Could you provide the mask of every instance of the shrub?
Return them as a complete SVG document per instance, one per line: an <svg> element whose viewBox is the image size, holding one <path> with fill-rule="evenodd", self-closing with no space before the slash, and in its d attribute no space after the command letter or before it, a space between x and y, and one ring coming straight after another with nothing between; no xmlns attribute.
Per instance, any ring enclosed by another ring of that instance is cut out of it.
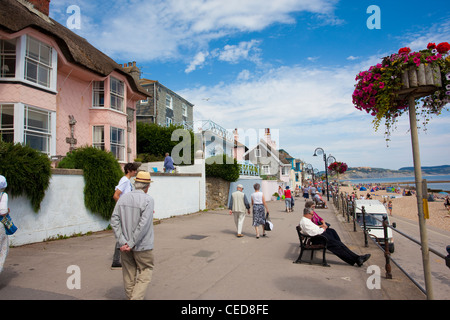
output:
<svg viewBox="0 0 450 320"><path fill-rule="evenodd" d="M8 183L7 192L13 197L17 197L23 195L30 199L32 207L35 212L39 211L41 202L45 196L45 192L49 186L51 174L51 162L47 155L43 154L29 146L18 144L4 142L0 141L0 174L6 177Z"/></svg>
<svg viewBox="0 0 450 320"><path fill-rule="evenodd" d="M85 182L84 196L85 194L85 206L94 213L101 215L104 219L110 219L112 213L114 209L115 203L113 196L115 191L115 187L124 174L120 165L112 153L95 148L86 146L69 153L58 165L59 168L76 169L82 169Z"/></svg>
<svg viewBox="0 0 450 320"><path fill-rule="evenodd" d="M206 163L205 168L206 177L219 177L225 180L230 182L234 182L239 179L240 171L240 167L236 159L227 156L223 154L206 159Z"/></svg>
<svg viewBox="0 0 450 320"><path fill-rule="evenodd" d="M177 145L182 141L173 141L171 140L173 132L178 129L184 129L183 126L178 126L172 125L168 127L160 126L156 124L148 124L137 122L137 153L139 154L139 158L146 162L147 159L155 161L163 161L165 157L165 153L169 153L175 160L177 155L172 154L172 149ZM175 163L176 165L189 164L194 164L194 134L192 131L188 131L190 135L190 163ZM180 154L181 158L184 155Z"/></svg>

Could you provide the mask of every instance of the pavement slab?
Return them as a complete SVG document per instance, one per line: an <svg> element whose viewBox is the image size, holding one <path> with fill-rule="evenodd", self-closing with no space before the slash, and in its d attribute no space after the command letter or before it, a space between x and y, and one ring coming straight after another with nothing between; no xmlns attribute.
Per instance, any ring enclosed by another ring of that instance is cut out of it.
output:
<svg viewBox="0 0 450 320"><path fill-rule="evenodd" d="M166 219L155 225L155 266L152 280L146 296L147 300L213 300L217 301L240 300L426 300L425 296L395 265L391 264L393 279L386 279L384 269L385 262L384 253L371 241L365 248L362 230L353 231L353 225L347 222L332 208L316 210L338 233L344 243L358 254L371 253L371 258L361 267L348 265L328 251L327 258L330 267L321 266L321 254L317 253L312 266L308 263L296 264L292 262L299 256L299 242L295 228L302 216L304 200L297 197L293 213L285 213L283 201L268 201L269 212L275 229L267 233L267 237L256 238L251 215L247 215L243 231L244 237L237 238L233 217L229 215L227 209L212 210ZM0 276L0 296L5 300L125 300L121 271L110 269L115 240L111 230L83 236L10 248L4 269ZM71 288L73 268L78 268L80 276L80 288ZM381 271L379 276L380 288L369 288L374 276L374 270Z"/></svg>

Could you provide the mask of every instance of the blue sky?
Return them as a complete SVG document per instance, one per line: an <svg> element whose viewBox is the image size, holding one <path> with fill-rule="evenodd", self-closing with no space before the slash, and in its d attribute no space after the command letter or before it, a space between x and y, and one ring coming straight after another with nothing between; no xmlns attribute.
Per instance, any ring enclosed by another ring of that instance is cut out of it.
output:
<svg viewBox="0 0 450 320"><path fill-rule="evenodd" d="M395 169L413 165L408 117L404 116L399 122L387 148L383 129L374 132L371 116L354 108L351 97L354 87L356 74L381 61L382 57L398 51L400 47L409 46L414 50L424 49L429 42L450 42L450 2L436 1L427 6L423 1L277 0L165 0L120 0L102 1L80 0L52 0L49 15L64 25L73 12L66 13L70 4L80 7L81 28L73 30L119 63L135 61L142 70L142 77L157 80L194 104L194 120L212 120L227 129L238 128L244 136L250 130L260 131L270 127L280 148L322 170L324 162L312 156L316 147L320 147L351 167L365 166ZM431 120L426 132L420 131L421 163L425 166L450 164L449 129L450 113L446 110L442 115ZM366 22L373 14L366 11L371 4L380 7L381 29L369 29Z"/></svg>

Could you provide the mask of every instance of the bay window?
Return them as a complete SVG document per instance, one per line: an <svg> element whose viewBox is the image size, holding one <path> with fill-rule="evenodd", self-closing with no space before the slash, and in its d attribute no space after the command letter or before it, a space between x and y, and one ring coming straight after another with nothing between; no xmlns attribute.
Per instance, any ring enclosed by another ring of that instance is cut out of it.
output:
<svg viewBox="0 0 450 320"><path fill-rule="evenodd" d="M35 109L26 105L24 108L24 143L35 149L44 153L50 155L50 148L51 126L51 112Z"/></svg>
<svg viewBox="0 0 450 320"><path fill-rule="evenodd" d="M111 108L122 112L124 111L124 83L121 81L111 76L110 81L110 98Z"/></svg>
<svg viewBox="0 0 450 320"><path fill-rule="evenodd" d="M25 79L32 82L36 83L45 87L50 87L51 82L52 64L52 48L49 46L29 36L28 36L26 41L25 60Z"/></svg>
<svg viewBox="0 0 450 320"><path fill-rule="evenodd" d="M104 128L104 126L94 126L93 129L93 147L97 148L101 150L105 150Z"/></svg>
<svg viewBox="0 0 450 320"><path fill-rule="evenodd" d="M0 105L0 141L9 142L14 142L14 105L10 104L3 104L5 105Z"/></svg>
<svg viewBox="0 0 450 320"><path fill-rule="evenodd" d="M0 78L14 78L16 69L16 40L0 40Z"/></svg>

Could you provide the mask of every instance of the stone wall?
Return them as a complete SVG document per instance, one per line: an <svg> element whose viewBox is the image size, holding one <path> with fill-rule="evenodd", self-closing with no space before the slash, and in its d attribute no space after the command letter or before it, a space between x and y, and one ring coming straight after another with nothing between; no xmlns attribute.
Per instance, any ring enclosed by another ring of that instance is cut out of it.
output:
<svg viewBox="0 0 450 320"><path fill-rule="evenodd" d="M206 209L215 209L221 207L227 207L228 203L229 194L230 186L230 182L223 180L225 179L212 177L206 177Z"/></svg>

